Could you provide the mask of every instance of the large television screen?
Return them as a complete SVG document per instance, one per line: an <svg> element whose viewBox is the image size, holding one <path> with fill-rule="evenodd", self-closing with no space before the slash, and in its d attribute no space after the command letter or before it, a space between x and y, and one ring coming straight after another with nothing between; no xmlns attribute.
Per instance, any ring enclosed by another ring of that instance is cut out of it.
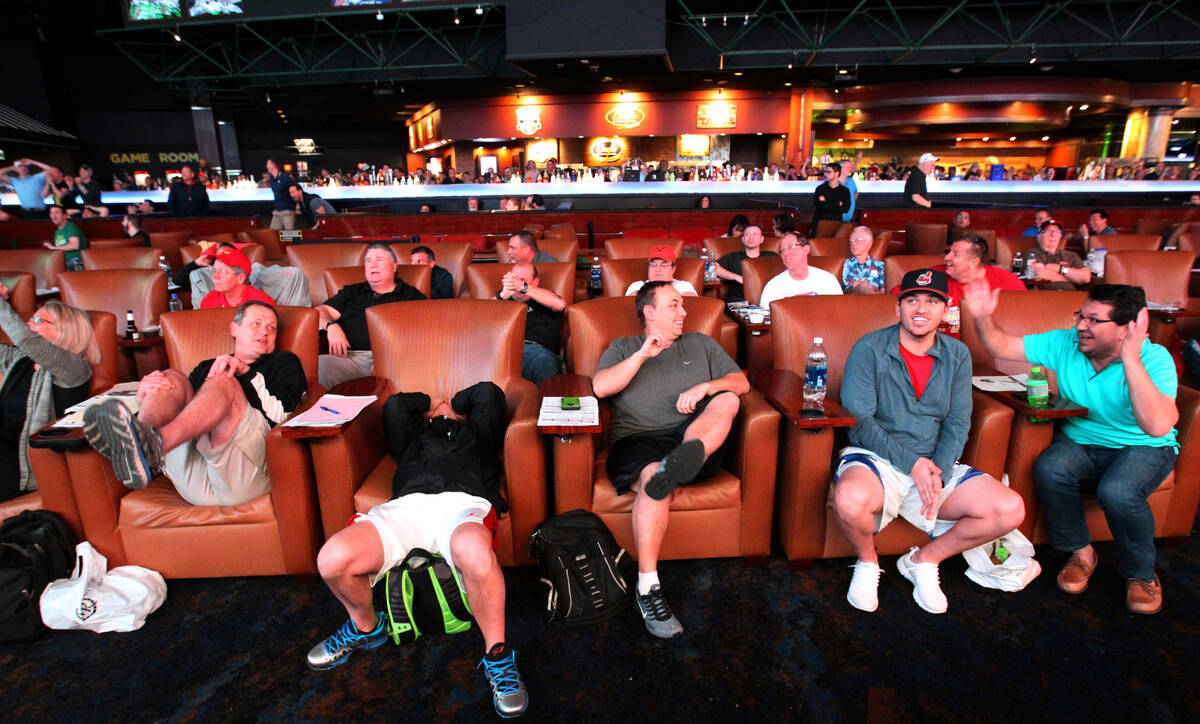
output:
<svg viewBox="0 0 1200 724"><path fill-rule="evenodd" d="M243 14L242 0L188 0L189 8L189 15L193 17L235 15Z"/></svg>
<svg viewBox="0 0 1200 724"><path fill-rule="evenodd" d="M129 17L131 21L143 21L166 20L181 17L180 0L130 0L129 7Z"/></svg>
<svg viewBox="0 0 1200 724"><path fill-rule="evenodd" d="M332 6L335 8L364 6L381 6L391 4L392 0L332 0Z"/></svg>

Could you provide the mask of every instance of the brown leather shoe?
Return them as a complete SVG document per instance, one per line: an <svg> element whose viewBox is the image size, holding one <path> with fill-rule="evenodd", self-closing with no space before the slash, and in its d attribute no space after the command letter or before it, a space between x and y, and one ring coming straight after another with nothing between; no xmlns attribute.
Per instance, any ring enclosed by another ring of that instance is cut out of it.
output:
<svg viewBox="0 0 1200 724"><path fill-rule="evenodd" d="M1127 596L1126 601L1128 612L1142 614L1156 614L1162 609L1162 589L1160 580L1156 574L1154 582L1150 582L1132 579L1127 581Z"/></svg>
<svg viewBox="0 0 1200 724"><path fill-rule="evenodd" d="M1084 561L1076 551L1068 560L1058 574L1056 581L1060 590L1069 594L1082 594L1088 587L1088 582L1098 563L1098 555L1090 564Z"/></svg>

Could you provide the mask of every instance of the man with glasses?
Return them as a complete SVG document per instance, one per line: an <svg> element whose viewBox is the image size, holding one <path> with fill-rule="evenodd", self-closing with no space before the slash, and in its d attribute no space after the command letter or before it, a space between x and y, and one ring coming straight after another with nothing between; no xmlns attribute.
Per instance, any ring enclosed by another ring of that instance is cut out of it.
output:
<svg viewBox="0 0 1200 724"><path fill-rule="evenodd" d="M758 305L769 310L772 301L793 296L824 294L839 295L843 293L841 285L833 274L808 264L808 258L811 246L807 238L792 233L784 236L780 243L780 255L786 269L768 281L764 286Z"/></svg>
<svg viewBox="0 0 1200 724"><path fill-rule="evenodd" d="M823 167L824 182L815 188L813 194L814 213L809 235L816 236L819 220L832 220L841 222L843 216L851 207L851 194L849 189L840 183L841 165L837 163L829 163Z"/></svg>
<svg viewBox="0 0 1200 724"><path fill-rule="evenodd" d="M885 277L885 266L882 260L873 258L869 255L874 242L873 232L867 227L859 226L852 230L849 241L850 256L843 263L842 284L845 294L874 294L883 292Z"/></svg>
<svg viewBox="0 0 1200 724"><path fill-rule="evenodd" d="M1043 223L1037 238L1037 245L1032 251L1034 259L1031 263L1035 278L1046 283L1043 289L1074 290L1077 286L1091 282L1091 272L1086 268L1082 259L1075 253L1064 248L1063 239L1063 229L1059 221L1049 220Z"/></svg>
<svg viewBox="0 0 1200 724"><path fill-rule="evenodd" d="M1054 547L1071 554L1056 578L1059 589L1070 594L1083 594L1097 563L1081 501L1081 493L1096 495L1116 544L1119 571L1126 580L1126 606L1131 613L1153 614L1162 609L1162 588L1155 570L1154 515L1146 499L1173 469L1178 448L1174 426L1179 419L1175 399L1178 381L1173 360L1166 349L1147 340L1148 320L1144 290L1140 287L1104 284L1093 287L1081 309L1075 315L1075 328L1017 337L998 328L992 319L998 295L979 280L969 285L963 299L972 312L982 345L993 355L1043 365L1056 371L1059 394L1089 409L1088 416L1064 419L1051 444L1038 458L1033 469L1038 496Z"/></svg>
<svg viewBox="0 0 1200 724"><path fill-rule="evenodd" d="M682 296L698 296L696 289L691 283L685 280L677 280L673 278L675 268L676 256L673 248L667 245L660 244L655 246L651 249L647 267L647 279L633 282L625 291L625 296L634 296L649 281L660 281L670 283ZM761 229L759 232L761 241Z"/></svg>

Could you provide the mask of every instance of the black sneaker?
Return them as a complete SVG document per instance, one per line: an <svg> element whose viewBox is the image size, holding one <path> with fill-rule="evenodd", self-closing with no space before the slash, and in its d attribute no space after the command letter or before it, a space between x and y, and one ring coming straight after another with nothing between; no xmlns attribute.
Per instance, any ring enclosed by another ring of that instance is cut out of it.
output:
<svg viewBox="0 0 1200 724"><path fill-rule="evenodd" d="M140 421L124 404L115 399L108 399L86 408L83 418L85 435L94 448L112 460L115 475L124 484L133 489L144 489L153 478L162 461L162 439L157 429Z"/></svg>
<svg viewBox="0 0 1200 724"><path fill-rule="evenodd" d="M646 595L636 594L637 605L649 632L656 637L669 639L681 635L683 631L681 624L671 611L659 584L654 584Z"/></svg>
<svg viewBox="0 0 1200 724"><path fill-rule="evenodd" d="M493 702L496 713L503 718L513 718L521 715L528 708L528 695L516 666L515 653L507 644L497 643L478 665L483 668L493 694Z"/></svg>
<svg viewBox="0 0 1200 724"><path fill-rule="evenodd" d="M646 493L655 500L665 499L676 487L692 482L699 474L706 458L703 444L700 440L694 439L683 442L661 461L657 470L645 486Z"/></svg>

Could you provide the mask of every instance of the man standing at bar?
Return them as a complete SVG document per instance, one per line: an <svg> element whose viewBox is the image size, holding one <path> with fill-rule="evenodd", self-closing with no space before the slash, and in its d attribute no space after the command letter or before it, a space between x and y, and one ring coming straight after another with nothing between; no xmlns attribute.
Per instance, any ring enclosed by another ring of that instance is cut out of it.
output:
<svg viewBox="0 0 1200 724"><path fill-rule="evenodd" d="M1083 509L1081 494L1096 495L1116 544L1119 571L1126 582L1126 606L1131 613L1152 614L1162 609L1162 586L1155 571L1154 516L1147 499L1173 469L1178 448L1175 426L1179 418L1175 400L1178 384L1175 366L1168 350L1147 340L1149 319L1142 287L1104 284L1090 288L1087 300L1075 315L1075 328L1017 337L1004 331L992 319L999 295L978 282L968 286L964 300L971 310L982 345L993 355L1043 365L1055 371L1060 395L1089 409L1087 416L1064 419L1050 446L1040 454L1033 468L1038 497L1054 547L1071 555L1057 576L1058 588L1068 594L1083 594L1098 562Z"/></svg>
<svg viewBox="0 0 1200 724"><path fill-rule="evenodd" d="M281 170L275 159L268 158L266 162L266 169L269 176L269 182L273 195L273 208L270 228L278 230L282 229L287 230L295 229L295 203L291 198L288 189L294 182L291 176Z"/></svg>
<svg viewBox="0 0 1200 724"><path fill-rule="evenodd" d="M934 172L938 158L930 153L925 153L920 156L917 166L911 172L905 184L903 195L904 204L911 208L931 208L933 204L928 198L927 183L927 177Z"/></svg>
<svg viewBox="0 0 1200 724"><path fill-rule="evenodd" d="M612 441L605 469L618 495L634 492L632 524L639 570L635 600L650 634L664 639L680 635L683 629L663 595L656 564L669 520L671 491L705 477L720 467L728 435L740 405L740 397L751 389L745 375L715 340L701 333L683 333L685 313L682 296L666 282L644 284L635 299L636 314L643 325L643 334L615 339L602 354L592 386L598 398L612 398Z"/></svg>
<svg viewBox="0 0 1200 724"><path fill-rule="evenodd" d="M197 217L206 215L209 207L209 200L205 186L197 181L193 168L190 164L184 164L181 168L179 180L175 181L171 186L167 202L168 208L172 215L178 217Z"/></svg>
<svg viewBox="0 0 1200 724"><path fill-rule="evenodd" d="M823 172L825 181L814 189L813 194L814 215L809 232L809 236L817 236L818 223L822 220L828 220L841 221L844 214L850 210L852 201L849 189L840 183L841 167L839 163L830 163L825 165Z"/></svg>

